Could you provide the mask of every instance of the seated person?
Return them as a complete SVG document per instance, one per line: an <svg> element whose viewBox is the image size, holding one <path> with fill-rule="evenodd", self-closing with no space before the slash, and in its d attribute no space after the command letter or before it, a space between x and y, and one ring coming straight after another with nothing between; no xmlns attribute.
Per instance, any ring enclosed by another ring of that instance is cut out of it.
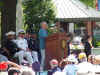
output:
<svg viewBox="0 0 100 75"><path fill-rule="evenodd" d="M64 73L66 73L66 75L77 75L77 73L78 67L77 69L75 62L76 64L77 59L75 57L71 56L69 56L67 60L68 60L68 63L63 70Z"/></svg>
<svg viewBox="0 0 100 75"><path fill-rule="evenodd" d="M14 63L10 61L4 56L0 54L0 75L16 75L16 74L19 75L19 72L17 72L18 71L21 69L21 67L15 63ZM16 70L15 71L13 71L10 69L9 71L8 70L9 68L16 68ZM15 72L16 71L16 72Z"/></svg>
<svg viewBox="0 0 100 75"><path fill-rule="evenodd" d="M29 48L32 52L32 55L34 62L39 62L38 57L39 45L38 44L37 37L36 33L32 32L34 33L31 33L29 44Z"/></svg>
<svg viewBox="0 0 100 75"><path fill-rule="evenodd" d="M21 69L21 67L15 63L14 63L10 61L4 61L0 62L0 71L7 71L8 68L12 67L19 69ZM8 67L8 66L9 66L10 67Z"/></svg>
<svg viewBox="0 0 100 75"><path fill-rule="evenodd" d="M4 41L2 48L5 52L7 57L8 57L9 60L12 60L15 54L18 50L20 48L18 48L16 43L14 42L15 36L15 32L11 31L6 34L7 38L8 39Z"/></svg>
<svg viewBox="0 0 100 75"><path fill-rule="evenodd" d="M80 62L78 65L78 73L77 71L78 75L93 75L95 73L93 73L95 70L93 64L92 64L87 61L87 57L85 53L83 53L83 52L79 54L79 58Z"/></svg>
<svg viewBox="0 0 100 75"><path fill-rule="evenodd" d="M8 69L11 68L15 68L19 70L21 69L21 67L15 63L12 62L7 60L4 60L0 61L0 75L1 75L5 74L3 75L7 74Z"/></svg>
<svg viewBox="0 0 100 75"><path fill-rule="evenodd" d="M24 30L20 30L18 34L18 39L16 41L17 46L20 48L20 51L15 54L15 57L18 57L19 61L19 63L21 66L24 60L24 56L26 58L29 64L29 66L32 66L33 60L31 54L31 52L30 52L28 47L27 40L23 39L25 38L25 31Z"/></svg>
<svg viewBox="0 0 100 75"><path fill-rule="evenodd" d="M67 57L66 59L62 59L62 60L59 65L62 71L64 68L68 63Z"/></svg>
<svg viewBox="0 0 100 75"><path fill-rule="evenodd" d="M58 71L62 72L61 71L61 70L58 66L58 61L56 59L52 59L50 62L51 69L52 70L48 71L48 75L54 75L52 74Z"/></svg>

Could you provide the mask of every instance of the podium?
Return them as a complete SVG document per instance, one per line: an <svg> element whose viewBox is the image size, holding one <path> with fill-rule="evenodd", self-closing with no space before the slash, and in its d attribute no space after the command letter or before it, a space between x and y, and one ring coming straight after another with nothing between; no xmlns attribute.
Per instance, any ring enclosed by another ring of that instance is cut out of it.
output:
<svg viewBox="0 0 100 75"><path fill-rule="evenodd" d="M46 64L45 69L50 69L50 65L49 64L50 60L55 59L56 59L60 62L64 57L67 57L67 49L66 44L67 46L66 42L67 44L67 37L65 33L55 33L46 38L46 61L45 59Z"/></svg>

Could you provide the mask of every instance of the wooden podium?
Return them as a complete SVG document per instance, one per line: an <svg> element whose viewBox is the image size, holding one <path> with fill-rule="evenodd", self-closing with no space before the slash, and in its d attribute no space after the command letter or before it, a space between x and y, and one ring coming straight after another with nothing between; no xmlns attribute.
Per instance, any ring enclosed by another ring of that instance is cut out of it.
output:
<svg viewBox="0 0 100 75"><path fill-rule="evenodd" d="M51 35L50 36L46 38L46 64L45 68L48 69L50 68L49 62L51 61L49 60L56 59L60 62L64 57L67 57L67 46L66 48L67 37L65 33L53 33L55 34Z"/></svg>

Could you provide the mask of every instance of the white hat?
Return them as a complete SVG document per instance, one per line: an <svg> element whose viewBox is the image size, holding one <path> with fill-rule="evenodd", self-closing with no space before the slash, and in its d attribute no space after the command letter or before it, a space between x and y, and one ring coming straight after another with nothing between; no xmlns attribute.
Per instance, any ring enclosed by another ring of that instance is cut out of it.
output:
<svg viewBox="0 0 100 75"><path fill-rule="evenodd" d="M25 33L24 29L20 29L17 33L17 34L21 33Z"/></svg>
<svg viewBox="0 0 100 75"><path fill-rule="evenodd" d="M15 35L15 32L11 31L7 33L6 32L6 36L13 35Z"/></svg>
<svg viewBox="0 0 100 75"><path fill-rule="evenodd" d="M77 62L77 59L73 56L69 56L67 60L70 62Z"/></svg>

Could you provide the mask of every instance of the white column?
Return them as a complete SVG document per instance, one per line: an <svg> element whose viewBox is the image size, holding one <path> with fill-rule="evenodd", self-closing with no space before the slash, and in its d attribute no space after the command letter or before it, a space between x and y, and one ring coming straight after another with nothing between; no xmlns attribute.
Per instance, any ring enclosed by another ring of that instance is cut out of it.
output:
<svg viewBox="0 0 100 75"><path fill-rule="evenodd" d="M69 23L69 32L74 33L74 23Z"/></svg>
<svg viewBox="0 0 100 75"><path fill-rule="evenodd" d="M22 29L23 23L23 13L22 4L22 0L17 0L17 4L16 13L16 32L21 29Z"/></svg>

